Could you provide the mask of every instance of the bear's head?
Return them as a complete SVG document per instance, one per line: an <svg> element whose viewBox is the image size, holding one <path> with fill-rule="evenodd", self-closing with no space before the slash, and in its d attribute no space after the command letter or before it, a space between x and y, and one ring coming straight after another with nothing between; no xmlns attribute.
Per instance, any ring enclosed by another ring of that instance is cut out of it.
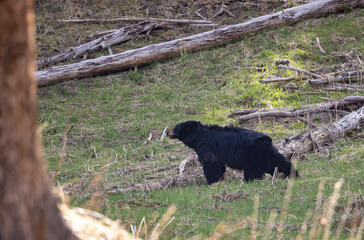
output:
<svg viewBox="0 0 364 240"><path fill-rule="evenodd" d="M188 122L184 122L177 125L172 129L167 132L167 136L173 139L176 138L181 141L184 142L185 142L187 138L195 133L197 129L198 128L203 125L200 122L196 121L186 121Z"/></svg>

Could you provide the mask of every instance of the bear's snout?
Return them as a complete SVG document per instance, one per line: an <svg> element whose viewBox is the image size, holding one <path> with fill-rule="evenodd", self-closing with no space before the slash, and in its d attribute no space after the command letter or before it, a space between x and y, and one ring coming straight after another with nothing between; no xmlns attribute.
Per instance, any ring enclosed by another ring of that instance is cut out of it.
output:
<svg viewBox="0 0 364 240"><path fill-rule="evenodd" d="M170 138L174 138L175 137L174 134L174 129L172 129L167 132L167 136Z"/></svg>

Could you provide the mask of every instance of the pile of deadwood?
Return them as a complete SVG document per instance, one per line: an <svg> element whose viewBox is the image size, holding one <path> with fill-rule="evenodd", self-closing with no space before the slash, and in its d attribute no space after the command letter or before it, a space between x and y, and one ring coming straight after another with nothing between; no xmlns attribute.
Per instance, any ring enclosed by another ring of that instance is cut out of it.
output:
<svg viewBox="0 0 364 240"><path fill-rule="evenodd" d="M254 34L269 27L293 24L301 20L309 18L323 16L344 10L364 7L364 2L361 0L353 0L349 2L346 0L317 0L309 3L252 19L246 22L219 28L192 36L161 43L149 45L141 48L129 50L121 53L113 54L110 47L111 46L136 38L142 34L148 35L153 29L165 27L171 24L202 24L214 27L217 25L212 22L207 20L192 20L140 18L123 18L107 20L97 20L93 19L77 20L61 20L61 22L77 23L78 22L101 22L112 21L116 22L127 21L135 21L139 23L116 30L113 30L94 40L68 49L54 56L38 60L37 66L41 71L36 72L36 79L38 86L43 86L60 82L107 74L140 67L155 62L178 56L186 52L191 52L222 45L241 39L250 34ZM104 48L109 48L110 55L82 61L75 63L58 66L46 67L71 58L86 57L90 53ZM313 84L322 84L316 80L309 83ZM323 50L321 46L318 41L319 50ZM325 82L325 79L318 79Z"/></svg>
<svg viewBox="0 0 364 240"><path fill-rule="evenodd" d="M274 76L270 76L266 79L260 80L260 83L264 84L273 83L284 83L293 81L297 80L304 81L304 85L309 84L314 87L320 87L325 86L325 91L331 92L350 91L364 91L363 79L364 81L364 70L337 72L323 74L319 74L302 69L297 68L288 66L290 60L282 59L275 62L278 63L284 63L288 65L281 64L277 64L279 68L286 69L297 72L298 74L297 76L285 77L283 78ZM323 92L307 92L307 94L319 94ZM360 57L357 55L358 60L360 65L361 61Z"/></svg>
<svg viewBox="0 0 364 240"><path fill-rule="evenodd" d="M345 0L317 0L306 4L252 19L246 22L219 28L192 36L130 50L114 55L109 47L136 38L141 34L148 34L154 29L167 26L171 24L203 24L210 25L215 28L216 24L207 20L149 19L128 19L122 18L110 21L137 21L137 24L99 34L103 35L90 42L69 49L52 57L37 60L37 67L43 69L36 72L36 80L39 87L61 82L133 69L180 55L181 53L198 51L204 49L229 43L273 26L288 25L307 18L324 16L344 10L364 7L364 0L353 0L349 2ZM294 156L304 154L321 147L350 132L359 130L363 124L364 114L363 102L364 96L354 96L339 100L331 100L326 103L304 106L298 109L253 109L232 111L231 116L238 116L236 121L240 123L252 118L279 117L296 117L311 126L311 130L299 133L278 144L278 149L290 159ZM182 185L199 182L204 177L200 168L194 167L188 172L189 163L195 162L197 156L191 155L179 166L181 170L173 176L163 179L142 184L137 184L127 188L110 189L108 193L117 193L135 190L145 190L162 189L177 185ZM354 71L335 74L320 75L300 69L296 69L280 64L279 68L288 68L306 76L299 76L305 80L305 84L310 84L314 86L321 86L328 83L329 88L361 89L363 70ZM318 127L314 126L309 120L302 118L308 113L331 111L348 114L332 124ZM87 54L104 48L109 48L110 55L97 58L84 60L77 63L47 67L70 58L87 58ZM291 79L273 78L260 81L263 83L293 80ZM91 22L94 20L67 20L63 22L79 22L86 21ZM317 39L318 47L323 51L322 47ZM350 86L342 84L349 82ZM356 81L355 85L350 84Z"/></svg>

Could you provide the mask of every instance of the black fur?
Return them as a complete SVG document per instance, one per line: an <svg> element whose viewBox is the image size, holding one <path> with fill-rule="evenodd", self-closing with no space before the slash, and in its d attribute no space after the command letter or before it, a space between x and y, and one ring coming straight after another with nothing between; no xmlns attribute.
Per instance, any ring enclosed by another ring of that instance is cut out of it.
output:
<svg viewBox="0 0 364 240"><path fill-rule="evenodd" d="M227 166L235 169L244 170L244 180L249 181L256 179L260 179L267 173L273 175L275 167L278 167L278 171L283 173L286 177L290 176L291 172L297 177L299 176L297 172L289 161L272 146L272 139L268 136L261 133L241 128L230 127L208 126L196 121L189 121L178 124L173 129L168 132L168 136L172 138L176 138L189 147L195 150L198 156L199 161L202 165L208 184L211 184L223 179Z"/></svg>

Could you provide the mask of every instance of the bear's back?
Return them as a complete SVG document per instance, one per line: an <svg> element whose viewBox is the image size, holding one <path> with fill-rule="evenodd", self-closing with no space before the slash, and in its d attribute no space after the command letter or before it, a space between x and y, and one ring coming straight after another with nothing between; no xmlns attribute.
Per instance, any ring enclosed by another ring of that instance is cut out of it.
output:
<svg viewBox="0 0 364 240"><path fill-rule="evenodd" d="M216 125L212 125L210 126L206 126L209 131L211 135L234 138L239 139L241 138L245 140L252 141L263 141L272 142L271 138L268 136L262 133L242 128L232 127L221 127Z"/></svg>
<svg viewBox="0 0 364 240"><path fill-rule="evenodd" d="M203 125L204 131L204 136L199 143L199 147L207 148L212 151L225 152L235 152L242 148L248 149L254 145L259 144L263 144L267 146L271 145L272 141L270 137L262 133L261 133L246 129L233 127L221 127L214 125L210 126L206 125Z"/></svg>

